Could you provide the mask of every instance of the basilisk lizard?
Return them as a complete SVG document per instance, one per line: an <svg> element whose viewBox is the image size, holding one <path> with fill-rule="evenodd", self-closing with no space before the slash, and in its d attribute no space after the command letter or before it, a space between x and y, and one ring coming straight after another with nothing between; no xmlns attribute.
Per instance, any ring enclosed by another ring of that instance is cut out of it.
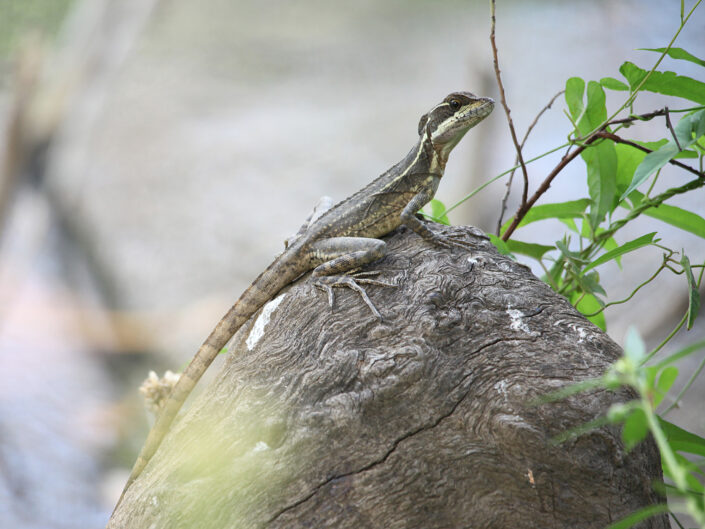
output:
<svg viewBox="0 0 705 529"><path fill-rule="evenodd" d="M242 325L285 286L311 270L318 286L328 291L329 304L333 303L332 287L347 287L357 291L375 316L381 319L380 314L360 284L386 284L374 280L356 277L353 273L363 266L381 258L385 253L386 243L378 239L404 224L426 240L443 247L464 246L461 242L435 234L416 217L417 212L434 197L450 153L467 131L488 116L495 106L492 99L479 97L467 92L456 92L450 94L421 118L418 128L419 141L402 160L360 191L322 213L313 214L293 239L287 242L285 251L252 283L220 321L202 345L173 388L140 453L118 503L157 450L184 401L210 364Z"/></svg>

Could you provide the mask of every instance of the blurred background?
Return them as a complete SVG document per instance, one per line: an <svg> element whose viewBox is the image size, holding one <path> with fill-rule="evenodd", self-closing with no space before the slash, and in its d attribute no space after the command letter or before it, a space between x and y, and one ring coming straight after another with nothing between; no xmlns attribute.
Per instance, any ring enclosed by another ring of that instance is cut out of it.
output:
<svg viewBox="0 0 705 529"><path fill-rule="evenodd" d="M98 528L105 524L149 425L136 389L149 370L180 369L243 289L283 248L283 240L296 231L321 195L344 199L398 161L414 145L419 117L451 91L464 90L497 98L489 39L489 1L361 0L356 1L286 0L0 0L0 344L0 528ZM592 79L615 76L624 59L650 69L657 55L636 49L666 46L679 25L679 0L498 1L497 40L507 96L519 136L571 75ZM512 164L515 156L501 107L494 114L469 134L452 155L438 197L448 206ZM680 319L686 306L686 283L682 277L664 275L626 304L607 309L608 332L620 344L629 325L636 325L650 346L658 344ZM603 278L610 300L625 297L660 264L660 251L648 248L624 258L625 273L605 266ZM506 180L501 180L451 213L451 221L495 231ZM532 157L562 143L570 129L560 97L527 142L525 157ZM703 241L649 218L633 223L633 236L656 230L672 248L686 248L693 264L705 260ZM565 200L587 195L583 164L575 163L561 175L542 202ZM705 422L696 405L705 399L704 384L689 391L682 408L669 415L671 421L703 435ZM705 11L699 9L675 44L705 58ZM519 239L552 242L562 234L562 224L538 223ZM560 158L560 153L529 166L534 187ZM664 122L655 119L634 133L642 140L662 137ZM680 332L670 350L704 337L702 317L690 333ZM662 107L664 98L643 94L634 111L645 112ZM705 200L687 197L673 203L705 214ZM680 63L678 72L702 79L696 65ZM510 199L507 219L517 205L518 186ZM684 380L698 363L680 368ZM624 95L607 100L618 106Z"/></svg>

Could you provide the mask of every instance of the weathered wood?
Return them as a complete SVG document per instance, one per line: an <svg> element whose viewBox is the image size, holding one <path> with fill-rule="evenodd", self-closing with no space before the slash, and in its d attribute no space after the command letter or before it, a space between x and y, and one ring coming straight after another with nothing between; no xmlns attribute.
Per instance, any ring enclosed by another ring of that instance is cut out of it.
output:
<svg viewBox="0 0 705 529"><path fill-rule="evenodd" d="M131 487L111 527L140 528L471 528L601 528L658 499L650 485L661 478L659 456L651 439L627 454L617 429L605 426L558 446L550 441L557 434L601 416L611 404L632 398L628 391L595 391L550 404L528 405L532 399L570 383L598 376L621 354L618 346L530 273L528 269L501 255L472 229L444 228L448 233L464 234L474 250L438 250L403 228L388 237L389 255L374 266L382 280L396 282L398 288L368 287L369 294L386 319L379 323L353 291L339 289L334 312L329 310L324 297L306 276L280 295L258 342L250 324L237 335L224 369L177 424L137 482ZM670 527L665 515L640 525L651 528Z"/></svg>

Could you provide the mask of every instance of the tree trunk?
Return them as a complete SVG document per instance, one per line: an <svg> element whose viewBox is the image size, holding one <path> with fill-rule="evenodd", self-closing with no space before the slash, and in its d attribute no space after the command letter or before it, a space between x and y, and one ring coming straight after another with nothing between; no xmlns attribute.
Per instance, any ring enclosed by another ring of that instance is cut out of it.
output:
<svg viewBox="0 0 705 529"><path fill-rule="evenodd" d="M380 323L353 290L337 289L334 311L307 276L286 289L235 337L224 369L175 426L152 461L131 488L110 526L116 528L451 528L601 528L661 499L652 490L652 483L662 479L659 455L651 438L627 453L617 428L604 426L557 445L553 437L603 415L611 404L635 398L631 391L594 391L538 406L532 400L567 385L599 376L621 355L620 347L521 265L502 255L474 228L442 228L446 234L463 235L474 249L437 249L403 227L387 238L388 256L373 265L381 280L395 283L397 288L368 286L366 290L385 319ZM641 528L670 528L665 514L641 523Z"/></svg>

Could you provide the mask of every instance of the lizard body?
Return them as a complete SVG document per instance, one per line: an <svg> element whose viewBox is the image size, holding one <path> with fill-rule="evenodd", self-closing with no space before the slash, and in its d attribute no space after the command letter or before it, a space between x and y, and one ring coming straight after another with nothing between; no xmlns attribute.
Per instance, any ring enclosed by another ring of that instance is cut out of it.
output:
<svg viewBox="0 0 705 529"><path fill-rule="evenodd" d="M312 269L318 285L328 291L329 303L333 304L332 287L344 286L357 291L376 317L382 319L360 284L387 285L378 281L346 275L382 257L385 252L385 243L378 238L405 224L425 239L445 247L462 244L437 235L416 218L416 213L433 198L445 168L449 153L467 131L485 118L494 108L492 99L479 97L467 92L454 92L422 117L418 128L419 140L406 157L360 191L322 213L316 211L288 243L284 252L257 277L215 327L185 370L173 389L147 438L120 498L118 506L129 487L139 475L157 450L181 406L200 378L221 350L244 323L285 286Z"/></svg>

